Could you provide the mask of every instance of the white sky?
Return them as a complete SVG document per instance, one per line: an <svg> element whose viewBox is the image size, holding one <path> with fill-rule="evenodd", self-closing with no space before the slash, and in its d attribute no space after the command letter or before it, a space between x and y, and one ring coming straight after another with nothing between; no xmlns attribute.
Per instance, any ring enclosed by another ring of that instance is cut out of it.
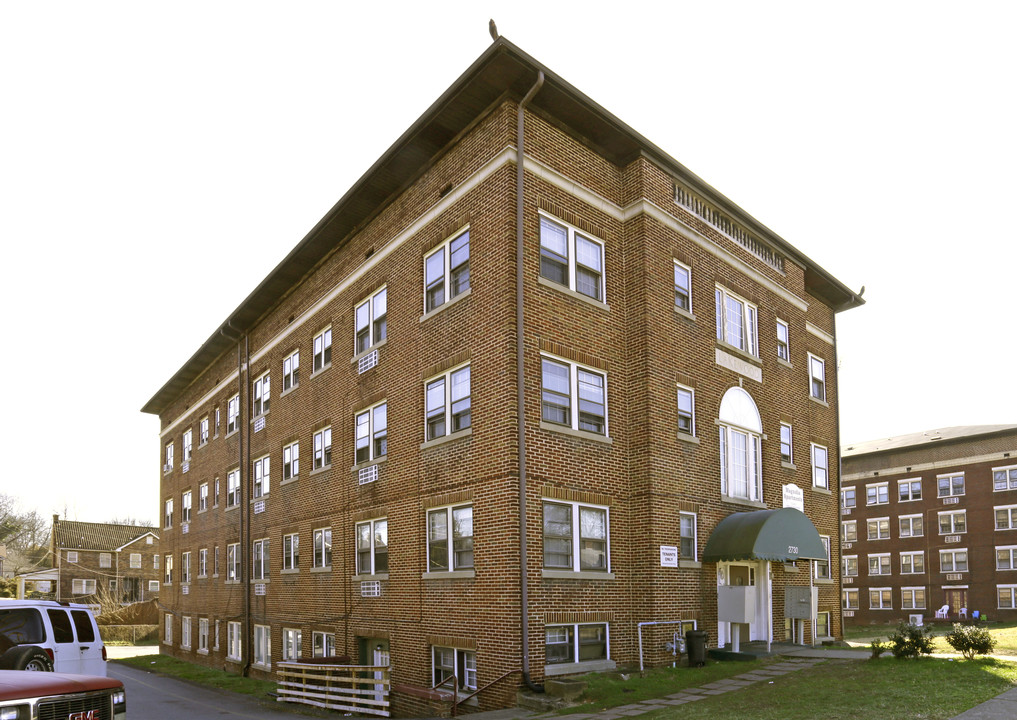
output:
<svg viewBox="0 0 1017 720"><path fill-rule="evenodd" d="M1017 233L1010 215L1017 190L1016 4L1009 2L623 2L593 13L589 2L344 3L340 2L6 2L0 3L0 235L4 331L1 492L19 498L23 509L88 521L158 517L159 420L138 410L379 156L489 46L488 19L509 39L634 128L854 289L865 285L867 305L838 316L843 440L858 441L951 425L1014 422L1017 337L1013 296Z"/></svg>

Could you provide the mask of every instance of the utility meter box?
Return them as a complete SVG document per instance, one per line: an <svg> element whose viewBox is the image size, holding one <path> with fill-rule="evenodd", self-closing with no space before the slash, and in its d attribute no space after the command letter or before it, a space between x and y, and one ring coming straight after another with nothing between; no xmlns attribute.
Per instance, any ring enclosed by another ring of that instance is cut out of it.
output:
<svg viewBox="0 0 1017 720"><path fill-rule="evenodd" d="M818 605L818 588L796 587L785 587L785 618L810 620L815 616Z"/></svg>
<svg viewBox="0 0 1017 720"><path fill-rule="evenodd" d="M755 622L755 594L756 588L752 586L732 586L724 585L718 587L718 620L722 622L745 623Z"/></svg>

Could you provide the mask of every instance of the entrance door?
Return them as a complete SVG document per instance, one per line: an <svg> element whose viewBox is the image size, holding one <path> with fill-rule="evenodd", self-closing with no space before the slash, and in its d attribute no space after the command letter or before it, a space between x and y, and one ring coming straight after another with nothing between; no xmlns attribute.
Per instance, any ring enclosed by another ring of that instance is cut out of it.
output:
<svg viewBox="0 0 1017 720"><path fill-rule="evenodd" d="M967 588L950 588L944 590L945 594L945 603L949 605L949 612L951 617L958 617L961 609L967 609Z"/></svg>
<svg viewBox="0 0 1017 720"><path fill-rule="evenodd" d="M753 597L755 611L749 624L736 624L740 641L768 640L771 605L769 581L767 574L767 564L764 560L758 562L726 563L718 563L718 586L748 587ZM731 622L718 622L718 642L722 646L734 641L730 634Z"/></svg>

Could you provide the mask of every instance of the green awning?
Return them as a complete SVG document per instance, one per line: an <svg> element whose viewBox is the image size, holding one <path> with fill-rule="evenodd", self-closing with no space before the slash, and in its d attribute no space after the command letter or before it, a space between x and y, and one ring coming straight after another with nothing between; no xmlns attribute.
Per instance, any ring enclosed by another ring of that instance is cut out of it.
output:
<svg viewBox="0 0 1017 720"><path fill-rule="evenodd" d="M743 560L762 560L788 562L803 559L825 560L828 556L817 530L809 518L799 510L792 508L781 508L732 514L720 521L712 533L703 552L702 561L709 562Z"/></svg>

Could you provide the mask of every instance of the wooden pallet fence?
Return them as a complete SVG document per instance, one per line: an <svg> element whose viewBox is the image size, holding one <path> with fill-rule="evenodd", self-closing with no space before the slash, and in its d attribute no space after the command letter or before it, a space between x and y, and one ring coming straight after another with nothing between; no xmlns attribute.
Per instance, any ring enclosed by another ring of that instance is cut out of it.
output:
<svg viewBox="0 0 1017 720"><path fill-rule="evenodd" d="M390 716L389 705L390 675L388 666L340 665L284 662L277 665L278 685L278 701L305 704L328 709L364 715Z"/></svg>

